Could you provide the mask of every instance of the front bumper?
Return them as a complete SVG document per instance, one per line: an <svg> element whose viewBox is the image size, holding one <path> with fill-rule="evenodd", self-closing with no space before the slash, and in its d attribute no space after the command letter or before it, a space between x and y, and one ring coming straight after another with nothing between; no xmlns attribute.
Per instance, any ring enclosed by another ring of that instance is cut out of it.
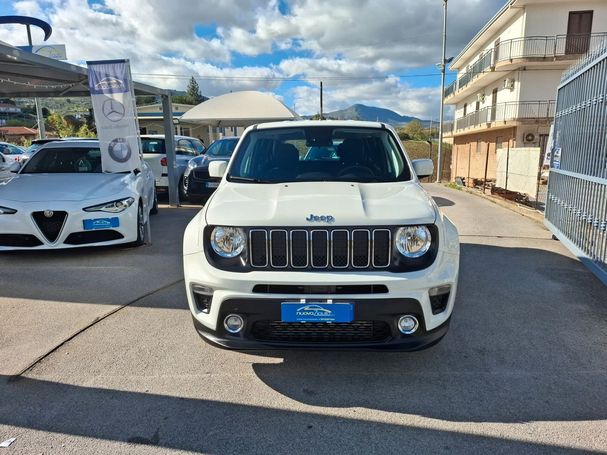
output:
<svg viewBox="0 0 607 455"><path fill-rule="evenodd" d="M449 326L450 318L433 330L425 330L423 322L423 316L419 302L412 299L346 299L354 304L356 321L350 324L336 324L318 323L310 329L307 323L280 324L280 309L281 299L236 299L223 302L220 319L222 320L229 314L235 313L241 315L246 320L244 329L239 334L231 334L221 325L215 330L210 329L193 317L194 325L200 336L209 343L219 347L240 350L287 349L318 349L341 350L345 349L366 350L386 350L413 351L430 347L440 341L447 332ZM406 335L399 332L395 322L401 314L410 314L416 316L421 323L420 329L414 334ZM277 330L280 336L271 340ZM306 340L312 334L314 341ZM275 332L270 327L276 327ZM358 328L359 333L354 332Z"/></svg>
<svg viewBox="0 0 607 455"><path fill-rule="evenodd" d="M113 245L134 242L137 238L137 203L133 204L121 213L91 212L84 212L81 207L95 205L86 201L79 206L71 202L36 202L20 203L16 208L18 212L11 215L0 215L0 251L19 250L41 250ZM32 217L32 213L51 209L56 212L67 212L67 216L56 241L49 241ZM84 230L84 220L90 219L111 218L119 218L119 226L101 230ZM15 246L11 240L16 236L25 236L29 239L36 238L37 242L31 246ZM111 240L95 241L86 241L82 243L65 243L67 242L80 242L87 238L94 240L96 238L92 234L96 233L102 239L108 230L114 234L104 238L120 237ZM6 205L11 206L10 202Z"/></svg>
<svg viewBox="0 0 607 455"><path fill-rule="evenodd" d="M326 271L254 271L246 273L235 273L217 269L211 266L202 252L196 252L184 255L184 272L188 301L198 333L207 340L222 347L237 349L281 348L380 349L415 350L430 346L442 338L447 331L455 299L459 266L459 254L439 251L433 264L424 270L404 273L395 273L384 271L338 272ZM352 340L341 342L335 339L329 342L299 340L292 342L259 337L253 330L255 323L261 321L280 322L280 302L299 302L302 298L309 302L350 302L354 304L354 321L380 321L388 325L390 334L380 339ZM388 292L357 294L284 294L260 292L256 285L296 285L294 284L323 286L384 285ZM450 284L451 289L444 311L433 314L429 289ZM416 334L404 335L399 332L396 325L399 315L414 314L421 325ZM245 329L238 335L229 334L223 327L224 317L232 313L241 314L245 320ZM203 286L213 291L208 312L201 311L192 286Z"/></svg>

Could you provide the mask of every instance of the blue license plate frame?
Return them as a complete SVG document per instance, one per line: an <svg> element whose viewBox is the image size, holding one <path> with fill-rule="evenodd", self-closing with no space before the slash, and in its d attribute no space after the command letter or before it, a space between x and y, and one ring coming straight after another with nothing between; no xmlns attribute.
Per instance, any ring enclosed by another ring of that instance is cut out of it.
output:
<svg viewBox="0 0 607 455"><path fill-rule="evenodd" d="M354 304L350 302L333 302L311 301L307 302L281 302L281 322L314 322L337 323L346 323L354 321Z"/></svg>
<svg viewBox="0 0 607 455"><path fill-rule="evenodd" d="M83 222L83 229L88 231L89 230L109 229L118 227L120 226L120 222L118 217L110 217L106 218L84 219Z"/></svg>

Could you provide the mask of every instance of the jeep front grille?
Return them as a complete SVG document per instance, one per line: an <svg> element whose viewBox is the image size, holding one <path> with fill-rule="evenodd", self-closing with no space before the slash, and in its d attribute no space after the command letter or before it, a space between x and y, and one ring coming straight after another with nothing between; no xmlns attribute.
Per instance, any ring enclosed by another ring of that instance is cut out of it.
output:
<svg viewBox="0 0 607 455"><path fill-rule="evenodd" d="M374 269L389 268L392 254L391 246L392 238L390 229L355 229L336 228L334 229L253 229L249 230L250 263L253 268L264 269Z"/></svg>

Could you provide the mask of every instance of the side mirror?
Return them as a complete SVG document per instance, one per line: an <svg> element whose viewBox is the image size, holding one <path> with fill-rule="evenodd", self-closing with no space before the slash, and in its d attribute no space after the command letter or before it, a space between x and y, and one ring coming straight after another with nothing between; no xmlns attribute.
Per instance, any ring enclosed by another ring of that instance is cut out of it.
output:
<svg viewBox="0 0 607 455"><path fill-rule="evenodd" d="M21 164L18 162L13 162L8 168L8 170L12 173L18 173L21 168Z"/></svg>
<svg viewBox="0 0 607 455"><path fill-rule="evenodd" d="M209 176L213 178L222 178L227 170L228 162L224 161L211 161L209 164Z"/></svg>
<svg viewBox="0 0 607 455"><path fill-rule="evenodd" d="M430 159L418 159L412 161L414 171L418 178L420 178L432 176L434 170L433 161Z"/></svg>

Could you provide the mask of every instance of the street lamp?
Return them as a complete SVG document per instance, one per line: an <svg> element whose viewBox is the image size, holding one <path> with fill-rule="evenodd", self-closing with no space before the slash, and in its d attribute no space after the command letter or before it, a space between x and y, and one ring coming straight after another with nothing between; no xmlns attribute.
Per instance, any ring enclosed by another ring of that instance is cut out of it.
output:
<svg viewBox="0 0 607 455"><path fill-rule="evenodd" d="M447 21L447 6L448 0L443 0L444 9L443 26L442 53L442 58L439 67L441 71L441 80L440 103L439 128L437 168L437 183L441 182L443 151L443 131L444 101L445 79L445 72L446 64L449 63L446 58L446 43Z"/></svg>

